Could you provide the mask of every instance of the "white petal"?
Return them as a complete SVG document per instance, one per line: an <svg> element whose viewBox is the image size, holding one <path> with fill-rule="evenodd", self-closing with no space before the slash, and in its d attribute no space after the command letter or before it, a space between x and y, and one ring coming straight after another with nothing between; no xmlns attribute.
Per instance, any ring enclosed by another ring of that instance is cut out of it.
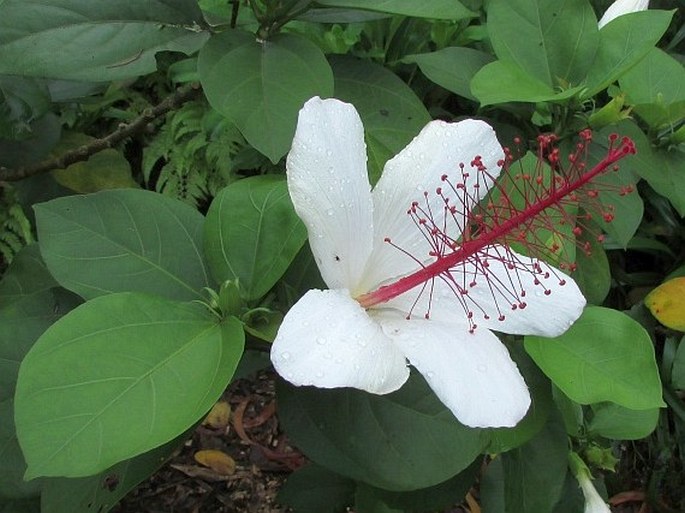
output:
<svg viewBox="0 0 685 513"><path fill-rule="evenodd" d="M421 293L419 288L408 292L385 304L386 308L394 308L407 313L411 311L412 317L421 317L428 313L431 319L449 322L464 322L468 311L473 312L471 322L477 326L476 331L483 327L510 334L531 335L554 337L564 333L580 316L586 303L585 299L574 280L563 272L543 262L517 253L500 245L492 245L480 252L477 258L452 269L449 280L444 277L438 278ZM460 294L460 290L467 290L468 294ZM508 263L514 264L514 268L509 268ZM526 303L524 308L518 307L522 303Z"/></svg>
<svg viewBox="0 0 685 513"><path fill-rule="evenodd" d="M296 210L308 229L310 245L323 278L330 288L345 288L355 291L360 277L372 248L373 224L373 207L366 166L366 153L362 123L354 107L334 99L323 100L316 97L309 100L300 111L292 148L288 155L286 165L289 191Z"/></svg>
<svg viewBox="0 0 685 513"><path fill-rule="evenodd" d="M649 0L616 0L606 11L598 23L598 28L601 28L609 22L622 15L647 9L649 5Z"/></svg>
<svg viewBox="0 0 685 513"><path fill-rule="evenodd" d="M588 476L583 475L578 477L578 480L582 490L585 500L584 513L611 513L611 510L602 497L601 497Z"/></svg>
<svg viewBox="0 0 685 513"><path fill-rule="evenodd" d="M493 333L485 329L470 334L465 326L428 320L397 320L385 319L381 321L386 334L394 339L409 359L411 364L419 370L438 397L452 412L459 421L470 427L510 427L516 425L525 415L530 405L530 396L526 385L505 347Z"/></svg>
<svg viewBox="0 0 685 513"><path fill-rule="evenodd" d="M290 309L282 323L271 350L271 360L277 372L285 379L298 386L314 386L325 388L352 387L378 394L385 394L400 388L409 375L405 357L400 350L383 332L380 326L369 317L363 308L344 290L310 290Z"/></svg>
<svg viewBox="0 0 685 513"><path fill-rule="evenodd" d="M492 183L470 167L475 156L480 156L489 174L496 178L500 171L498 163L504 155L493 129L483 121L469 119L455 123L436 121L429 123L409 145L386 164L381 178L373 191L375 236L373 253L364 280L365 288L373 288L389 278L402 275L417 268L417 263L404 253L384 242L385 237L420 261L426 260L432 248L407 214L412 202L417 201L422 208L431 210L436 223L441 224L445 221L444 200L435 192L439 186L457 208L464 202L466 194L470 197L467 204L483 197ZM462 229L461 217L458 213L456 220L449 216L446 227L448 235L455 239L460 236ZM440 178L446 174L452 184L465 182L465 189L457 194ZM465 181L459 165L464 164L468 177Z"/></svg>

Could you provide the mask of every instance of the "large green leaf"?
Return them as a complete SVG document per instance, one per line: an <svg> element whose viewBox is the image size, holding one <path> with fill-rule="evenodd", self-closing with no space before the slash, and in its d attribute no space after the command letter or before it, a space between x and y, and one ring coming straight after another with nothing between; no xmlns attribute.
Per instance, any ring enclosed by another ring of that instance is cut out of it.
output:
<svg viewBox="0 0 685 513"><path fill-rule="evenodd" d="M551 513L561 495L567 471L568 440L563 422L557 411L549 420L541 432L526 444L512 451L502 454L504 477L504 498L507 512L522 512Z"/></svg>
<svg viewBox="0 0 685 513"><path fill-rule="evenodd" d="M612 221L606 222L601 215L595 214L593 218L603 231L611 236L613 240L625 248L637 230L642 220L644 209L644 205L641 197L636 191L625 196L620 193L621 187L633 185L637 182L637 175L631 170L636 167L635 156L628 155L618 163L618 170L604 173L593 181L600 192L598 198L603 208L612 211L614 216ZM609 143L609 136L616 133L616 126L611 126L603 129L595 135L593 142L596 142L590 148L587 165L593 166L606 156ZM593 211L591 206L588 211Z"/></svg>
<svg viewBox="0 0 685 513"><path fill-rule="evenodd" d="M292 34L279 34L266 41L258 41L253 34L237 30L229 30L213 36L199 53L198 70L204 91L212 107L233 121L251 145L268 157L275 163L288 151L294 134L298 111L309 98L317 95L330 96L333 91L333 76L321 50L308 40Z"/></svg>
<svg viewBox="0 0 685 513"><path fill-rule="evenodd" d="M23 480L23 475L26 469L26 464L17 440L14 422L13 399L0 400L0 504L6 499L21 499L40 495L41 481L27 482Z"/></svg>
<svg viewBox="0 0 685 513"><path fill-rule="evenodd" d="M595 54L598 42L597 20L591 5L587 0L510 0L505 2L489 2L487 28L495 53L500 60L517 66L538 81L550 87L577 85L583 80ZM497 86L501 87L504 83L500 82Z"/></svg>
<svg viewBox="0 0 685 513"><path fill-rule="evenodd" d="M432 0L429 2L417 2L414 0L377 0L370 2L367 0L318 0L317 3L325 6L334 7L366 9L379 12L434 19L457 20L466 18L477 17L476 13L466 8L458 0Z"/></svg>
<svg viewBox="0 0 685 513"><path fill-rule="evenodd" d="M288 506L298 513L344 513L347 507L353 504L356 485L354 481L318 465L310 463L294 472L290 475L278 494L278 502Z"/></svg>
<svg viewBox="0 0 685 513"><path fill-rule="evenodd" d="M685 167L685 153L675 148L668 150L663 149L657 150L652 150L650 142L646 136L633 120L627 120L618 124L614 129L618 134L628 136L633 140L637 149L637 154L624 159L619 163L622 169L630 170L634 174L646 180L653 189L668 199L681 216L685 217L685 175L682 171Z"/></svg>
<svg viewBox="0 0 685 513"><path fill-rule="evenodd" d="M363 61L348 57L336 57L331 59L331 64L335 77L335 96L354 105L358 111L364 124L368 155L369 176L372 183L377 181L386 162L406 146L431 119L424 105L412 90L401 79L385 68L367 61Z"/></svg>
<svg viewBox="0 0 685 513"><path fill-rule="evenodd" d="M659 417L659 408L640 410L632 410L613 403L601 403L593 406L593 416L587 427L588 434L597 435L607 438L618 440L637 440L648 436L656 427Z"/></svg>
<svg viewBox="0 0 685 513"><path fill-rule="evenodd" d="M189 54L196 51L206 40L207 35L199 30L202 14L195 0L149 0L144 2L127 0L6 0L0 3L0 74L23 75L90 81L110 81L146 74L156 70L155 54L160 51L179 51Z"/></svg>
<svg viewBox="0 0 685 513"><path fill-rule="evenodd" d="M187 432L179 437L152 450L128 460L120 462L100 473L92 476L77 478L50 478L42 479L41 502L41 513L102 513L108 511L133 488L159 468L181 444L188 436Z"/></svg>
<svg viewBox="0 0 685 513"><path fill-rule="evenodd" d="M279 417L285 430L296 445L315 462L336 472L383 489L398 491L408 491L435 485L448 479L469 466L487 443L487 435L481 430L468 428L460 424L435 396L421 377L415 374L399 391L389 395L379 396L352 389L325 390L308 387L297 388L281 383L277 388L279 407Z"/></svg>
<svg viewBox="0 0 685 513"><path fill-rule="evenodd" d="M38 244L32 244L23 248L15 257L0 282L0 304L5 305L12 301L21 299L26 296L39 292L43 292L59 285L50 274L41 257Z"/></svg>
<svg viewBox="0 0 685 513"><path fill-rule="evenodd" d="M495 61L484 66L476 73L471 82L471 92L480 101L481 105L488 105L509 102L557 102L566 100L572 97L580 91L579 87L558 91L537 79L515 64L504 61ZM502 87L502 84L507 84L507 87Z"/></svg>
<svg viewBox="0 0 685 513"><path fill-rule="evenodd" d="M578 321L564 334L554 339L532 336L525 337L525 349L538 365L565 394L575 401L584 404L608 401L633 409L642 410L664 406L661 397L661 385L655 360L654 351L650 337L641 325L620 311L599 307L587 307Z"/></svg>
<svg viewBox="0 0 685 513"><path fill-rule="evenodd" d="M685 116L685 68L683 64L659 48L652 48L645 58L629 71L622 76L619 81L621 88L627 95L627 103L634 106L635 112L651 126L658 127L678 122Z"/></svg>
<svg viewBox="0 0 685 513"><path fill-rule="evenodd" d="M165 443L184 431L209 409L222 392L233 374L243 350L242 324L234 317L219 323L204 306L194 303L178 303L162 298L135 293L121 293L102 296L83 304L49 328L28 353L20 368L15 401L17 434L28 464L27 477L48 476L80 477L95 474L117 463Z"/></svg>
<svg viewBox="0 0 685 513"><path fill-rule="evenodd" d="M587 76L587 88L584 92L584 97L589 98L608 87L612 83L619 79L648 54L667 29L673 15L673 11L648 10L628 14L621 16L604 26L600 32L600 42L597 53Z"/></svg>
<svg viewBox="0 0 685 513"><path fill-rule="evenodd" d="M389 511L408 512L424 512L443 511L451 505L461 502L473 485L482 467L483 462L482 458L477 458L470 466L453 477L441 483L427 488L406 492L391 492L360 483L357 488L355 505L358 511L380 511L373 507L385 508Z"/></svg>
<svg viewBox="0 0 685 513"><path fill-rule="evenodd" d="M202 234L203 216L194 209L181 202L152 192L128 189L106 191L89 195L64 197L35 206L38 234L42 255L50 271L60 284L87 299L113 292L135 291L151 293L179 300L201 299L201 289L210 284L202 253Z"/></svg>
<svg viewBox="0 0 685 513"><path fill-rule="evenodd" d="M237 181L222 190L212 203L207 215L204 240L208 263L215 279L219 282L238 279L241 293L248 300L260 298L280 279L307 239L306 229L295 213L289 197L285 180L277 176L261 176Z"/></svg>
<svg viewBox="0 0 685 513"><path fill-rule="evenodd" d="M16 438L14 422L13 399L16 381L21 361L41 334L54 322L66 312L75 306L76 297L57 287L57 283L52 279L40 258L37 245L26 247L19 252L0 283L0 499L9 497L14 498L28 497L38 494L40 485L37 481L28 483L23 480L26 464Z"/></svg>
<svg viewBox="0 0 685 513"><path fill-rule="evenodd" d="M446 89L466 98L475 99L471 92L470 83L474 75L485 65L494 60L491 54L470 48L462 47L447 47L435 52L406 56L403 61L417 63L422 72L432 81Z"/></svg>

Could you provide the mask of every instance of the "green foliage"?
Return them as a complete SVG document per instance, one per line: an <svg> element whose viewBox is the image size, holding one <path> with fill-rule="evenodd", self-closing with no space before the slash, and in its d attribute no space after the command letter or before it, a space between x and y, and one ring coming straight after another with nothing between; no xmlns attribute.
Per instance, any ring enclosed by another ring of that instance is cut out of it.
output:
<svg viewBox="0 0 685 513"><path fill-rule="evenodd" d="M188 103L167 115L165 122L146 147L142 164L144 177L148 187L164 194L184 201L196 207L200 205L209 198L216 196L221 189L237 178L236 172L240 163L238 155L245 147L244 140L233 124L208 107L202 101Z"/></svg>
<svg viewBox="0 0 685 513"><path fill-rule="evenodd" d="M284 428L291 434L293 441L307 453L314 462L341 474L386 490L407 491L433 486L446 480L468 467L476 458L488 441L487 433L461 425L434 395L421 377L415 375L398 392L385 396L377 396L351 389L323 390L309 387L298 389L280 382L277 396L282 409L280 420Z"/></svg>
<svg viewBox="0 0 685 513"><path fill-rule="evenodd" d="M567 259L578 266L572 276L590 304L577 322L558 338L510 336L506 343L530 390L533 406L514 428L473 429L462 426L416 373L400 391L381 396L350 389L325 390L277 384L278 419L288 438L314 463L292 473L279 498L298 513L435 512L459 503L477 478L484 512L578 513L584 500L567 462L569 447L600 471L613 468L612 447L634 447L621 441L647 438L644 476L652 495L674 510L685 506L677 470L682 468L685 426L685 341L650 317L641 299L668 274L683 274L685 247L685 104L682 14L656 8L624 15L598 30L597 20L610 2L589 0L433 1L293 0L273 1L117 0L95 3L84 0L0 0L0 263L0 511L56 513L106 511L171 453L221 394L241 363L241 378L268 364L267 352L287 311L309 288L326 288L306 242L306 231L290 202L283 167L302 104L312 96L336 97L353 104L364 122L370 181L375 184L387 163L432 119L482 118L494 126L502 144L520 136L521 156L540 132L557 133L564 158L576 133L592 125L596 132L584 164L591 167L606 155L609 133L631 137L639 153L621 160L619 170L602 176L601 206L615 215L611 223L594 216L575 240L572 223L549 225L544 242L565 233ZM59 160L66 152L92 143L144 114L150 123L121 142L61 171ZM202 86L202 95L159 116L151 114L174 83L194 81ZM11 187L7 181L49 158L57 158L48 175L27 177ZM548 179L553 170L529 152L520 168ZM592 211L582 197L568 216ZM636 184L634 193L620 194L626 184ZM112 490L105 485L114 475L120 484Z"/></svg>
<svg viewBox="0 0 685 513"><path fill-rule="evenodd" d="M8 188L2 188L0 191L0 256L6 265L12 262L15 255L26 245L34 241L31 226L20 204L17 203L14 192Z"/></svg>

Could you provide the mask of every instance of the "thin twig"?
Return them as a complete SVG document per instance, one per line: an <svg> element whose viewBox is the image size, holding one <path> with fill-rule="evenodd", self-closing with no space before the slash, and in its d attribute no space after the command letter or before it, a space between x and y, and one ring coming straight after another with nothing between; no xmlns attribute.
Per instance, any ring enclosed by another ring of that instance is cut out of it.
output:
<svg viewBox="0 0 685 513"><path fill-rule="evenodd" d="M180 88L174 93L155 106L144 110L142 114L130 123L123 123L112 133L102 138L96 139L89 143L69 151L56 157L50 158L30 166L15 169L7 168L0 166L0 181L11 182L57 169L63 169L77 162L86 161L93 155L99 152L112 147L129 137L141 131L152 121L179 107L184 103L198 96L200 92L199 84L190 84Z"/></svg>

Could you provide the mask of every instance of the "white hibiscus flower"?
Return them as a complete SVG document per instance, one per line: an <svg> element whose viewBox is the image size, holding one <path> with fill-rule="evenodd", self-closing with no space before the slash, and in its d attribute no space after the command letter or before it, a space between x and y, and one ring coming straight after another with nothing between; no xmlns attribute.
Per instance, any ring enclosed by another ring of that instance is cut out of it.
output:
<svg viewBox="0 0 685 513"><path fill-rule="evenodd" d="M474 202L483 197L499 172L504 153L491 127L482 121L468 120L455 123L432 121L406 148L386 164L383 173L373 192L368 180L363 126L355 108L339 100L311 98L301 110L292 147L287 159L288 188L296 211L307 227L311 249L329 290L309 290L287 313L272 347L271 358L277 373L295 385L328 388L351 387L382 395L399 389L408 378L407 361L421 372L434 392L462 423L475 427L513 426L525 416L531 402L528 390L510 354L491 329L514 334L534 334L553 337L563 333L581 314L585 301L573 280L554 268L493 243L442 275L422 278L427 285L394 294L397 279L426 272L426 265L435 259L436 243L406 213L419 200L423 211L433 212L438 217L446 213L444 196L435 193L450 173ZM461 173L473 165L486 167L487 173ZM451 217L452 230L461 231L463 223L455 216ZM464 281L468 281L468 299L459 292ZM382 302L374 300L380 287L384 292Z"/></svg>
<svg viewBox="0 0 685 513"><path fill-rule="evenodd" d="M649 0L616 0L606 11L598 23L598 28L601 28L611 21L620 16L634 12L647 10L649 6Z"/></svg>

